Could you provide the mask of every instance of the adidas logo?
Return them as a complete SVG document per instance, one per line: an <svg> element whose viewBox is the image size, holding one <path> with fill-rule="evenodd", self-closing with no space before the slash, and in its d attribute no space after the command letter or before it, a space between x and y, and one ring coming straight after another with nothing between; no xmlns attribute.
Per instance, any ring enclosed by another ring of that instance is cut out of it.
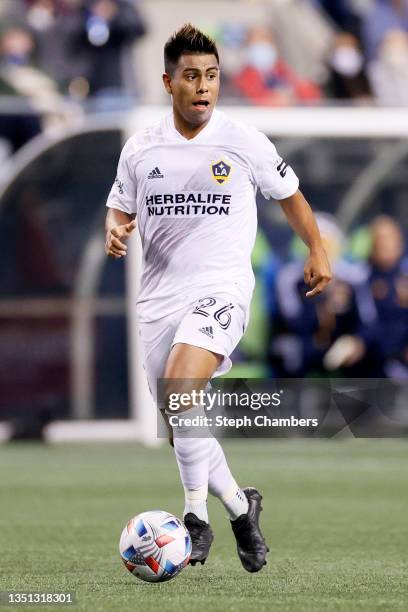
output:
<svg viewBox="0 0 408 612"><path fill-rule="evenodd" d="M160 178L164 178L164 176L160 171L158 167L157 166L149 173L147 178L150 179Z"/></svg>
<svg viewBox="0 0 408 612"><path fill-rule="evenodd" d="M203 327L198 330L203 333L213 339L214 337L213 333L213 329L210 325L209 327Z"/></svg>

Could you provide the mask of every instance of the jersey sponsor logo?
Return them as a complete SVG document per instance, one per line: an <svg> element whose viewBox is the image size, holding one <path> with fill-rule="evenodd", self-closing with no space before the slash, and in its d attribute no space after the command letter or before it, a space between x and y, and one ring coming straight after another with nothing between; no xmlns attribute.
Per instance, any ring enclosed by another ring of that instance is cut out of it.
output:
<svg viewBox="0 0 408 612"><path fill-rule="evenodd" d="M174 206L147 206L148 216L164 216L175 217L182 216L189 217L211 215L229 215L229 207L219 205L215 206L195 205L178 205Z"/></svg>
<svg viewBox="0 0 408 612"><path fill-rule="evenodd" d="M214 338L212 326L205 326L207 327L203 327L198 330L212 339Z"/></svg>
<svg viewBox="0 0 408 612"><path fill-rule="evenodd" d="M115 183L118 189L120 195L123 195L124 193L124 185L122 181L120 181L118 176L116 176L115 181Z"/></svg>
<svg viewBox="0 0 408 612"><path fill-rule="evenodd" d="M219 184L223 184L229 179L231 171L231 166L222 160L219 161L211 165L212 175L213 179Z"/></svg>
<svg viewBox="0 0 408 612"><path fill-rule="evenodd" d="M281 160L279 164L277 165L276 169L282 178L284 178L286 175L286 171L288 166L289 165L282 160Z"/></svg>
<svg viewBox="0 0 408 612"><path fill-rule="evenodd" d="M229 215L231 199L231 194L184 192L186 193L164 194L157 194L146 197L145 202L149 216L169 216L173 217L177 216L218 215Z"/></svg>
<svg viewBox="0 0 408 612"><path fill-rule="evenodd" d="M148 175L147 179L153 179L164 178L164 176L161 172L159 168L156 166Z"/></svg>

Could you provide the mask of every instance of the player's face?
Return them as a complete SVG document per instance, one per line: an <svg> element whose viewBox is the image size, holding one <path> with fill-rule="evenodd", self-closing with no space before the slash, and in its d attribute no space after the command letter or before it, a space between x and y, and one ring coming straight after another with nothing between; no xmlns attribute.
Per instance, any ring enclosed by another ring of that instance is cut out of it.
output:
<svg viewBox="0 0 408 612"><path fill-rule="evenodd" d="M173 96L173 108L176 118L193 127L198 127L208 122L210 118L218 97L220 83L218 62L214 55L194 54L182 54L173 75L164 74L163 79L167 91Z"/></svg>

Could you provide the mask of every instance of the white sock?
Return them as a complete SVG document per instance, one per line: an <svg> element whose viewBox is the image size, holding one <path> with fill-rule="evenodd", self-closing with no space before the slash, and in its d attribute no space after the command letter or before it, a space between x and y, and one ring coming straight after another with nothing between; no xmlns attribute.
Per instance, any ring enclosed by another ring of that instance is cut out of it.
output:
<svg viewBox="0 0 408 612"><path fill-rule="evenodd" d="M240 516L248 512L248 501L243 491L237 484L230 471L223 451L218 441L214 438L210 438L210 449L209 472L208 488L211 494L219 498L227 510L231 519L234 520Z"/></svg>
<svg viewBox="0 0 408 612"><path fill-rule="evenodd" d="M208 490L215 496L219 498L227 510L232 521L248 511L248 501L242 490L237 484L231 473L221 446L208 430L208 437L194 438L195 428L183 426L181 427L173 427L174 437L174 449L185 494L185 506L183 516L190 512L194 513L199 519L208 523L207 500ZM192 417L202 413L202 407L196 407L188 411L188 416ZM202 427L199 432L203 434Z"/></svg>
<svg viewBox="0 0 408 612"><path fill-rule="evenodd" d="M220 498L228 512L231 520L236 520L240 516L247 513L249 505L245 494L235 481L234 481L229 491L228 491Z"/></svg>
<svg viewBox="0 0 408 612"><path fill-rule="evenodd" d="M183 514L183 518L189 513L193 513L201 520L207 523L209 522L208 517L207 504L208 486L204 486L199 489L193 490L185 489L185 505Z"/></svg>
<svg viewBox="0 0 408 612"><path fill-rule="evenodd" d="M183 516L190 512L194 513L199 519L208 523L207 501L208 493L209 458L210 450L210 437L194 437L205 434L202 429L191 426L187 426L183 424L180 426L173 426L174 442L174 449L181 479L185 493L185 504ZM202 416L204 413L202 407L198 406L190 409L183 414L184 416L192 419L196 416Z"/></svg>
<svg viewBox="0 0 408 612"><path fill-rule="evenodd" d="M185 502L184 515L192 511L200 519L208 523L207 503L208 487L209 445L209 438L183 438L174 436L174 448L181 479L185 493Z"/></svg>

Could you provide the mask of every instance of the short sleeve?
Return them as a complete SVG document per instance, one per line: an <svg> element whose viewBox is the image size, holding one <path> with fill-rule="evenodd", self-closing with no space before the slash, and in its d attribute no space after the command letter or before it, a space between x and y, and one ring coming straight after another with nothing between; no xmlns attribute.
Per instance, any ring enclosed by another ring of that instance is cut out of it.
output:
<svg viewBox="0 0 408 612"><path fill-rule="evenodd" d="M137 191L135 174L131 162L133 157L131 141L127 141L121 153L118 165L116 177L106 203L106 207L118 209L126 213L131 214L136 212L136 195Z"/></svg>
<svg viewBox="0 0 408 612"><path fill-rule="evenodd" d="M250 160L255 183L259 188L265 198L273 198L279 200L292 196L298 190L299 184L299 180L292 168L280 157L275 147L263 133L256 131L253 139L251 139L251 153Z"/></svg>

